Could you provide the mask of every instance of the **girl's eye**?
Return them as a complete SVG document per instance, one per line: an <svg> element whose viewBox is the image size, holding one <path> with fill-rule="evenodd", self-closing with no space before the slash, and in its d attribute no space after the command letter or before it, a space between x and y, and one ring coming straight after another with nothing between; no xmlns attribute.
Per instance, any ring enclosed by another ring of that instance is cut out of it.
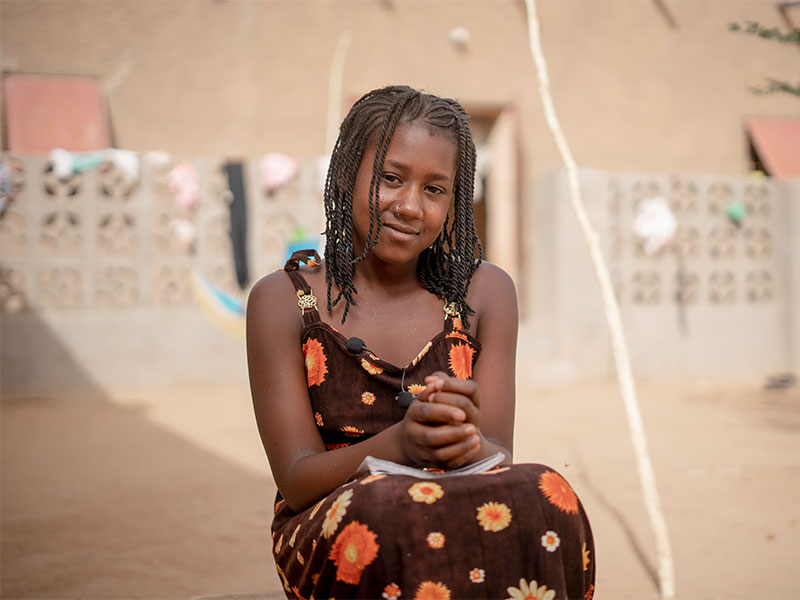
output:
<svg viewBox="0 0 800 600"><path fill-rule="evenodd" d="M430 185L427 189L428 192L434 194L445 194L445 190L442 189L442 188L431 186Z"/></svg>
<svg viewBox="0 0 800 600"><path fill-rule="evenodd" d="M396 176L390 173L384 173L383 176L384 181L388 182L389 183L399 183L400 179Z"/></svg>

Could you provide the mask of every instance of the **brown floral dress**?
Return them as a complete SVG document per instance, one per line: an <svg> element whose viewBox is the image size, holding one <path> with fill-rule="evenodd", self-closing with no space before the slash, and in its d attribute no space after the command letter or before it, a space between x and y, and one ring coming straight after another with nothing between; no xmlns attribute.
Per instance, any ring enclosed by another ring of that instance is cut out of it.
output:
<svg viewBox="0 0 800 600"><path fill-rule="evenodd" d="M595 558L591 528L578 498L564 478L544 465L502 465L480 474L454 476L430 480L410 476L360 473L300 514L291 511L278 492L272 529L273 549L277 569L289 598L334 598L419 599L504 598L545 600L593 597L595 576ZM401 386L413 393L424 388L424 376L440 369L460 378L470 378L481 344L463 329L458 315L447 316L443 330L424 346L414 360L403 369L380 359L365 348L356 353L347 349L347 338L319 318L311 290L298 270L298 260L315 264L305 252L294 254L285 267L295 286L305 322L302 340L310 399L318 428L328 450L360 442L403 418L404 410L395 399Z"/></svg>

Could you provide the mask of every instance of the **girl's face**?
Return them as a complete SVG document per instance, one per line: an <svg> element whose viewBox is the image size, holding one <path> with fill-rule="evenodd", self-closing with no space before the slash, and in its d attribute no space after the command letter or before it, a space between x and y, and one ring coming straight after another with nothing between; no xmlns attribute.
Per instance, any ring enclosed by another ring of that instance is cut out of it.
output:
<svg viewBox="0 0 800 600"><path fill-rule="evenodd" d="M457 161L457 143L446 134L436 132L424 124L406 121L397 126L387 149L380 181L378 207L382 226L374 253L375 257L387 263L400 264L415 262L420 253L434 242L443 226L454 190ZM355 256L359 256L368 242L369 222L369 189L376 148L375 143L366 147L356 178L353 199L353 239Z"/></svg>

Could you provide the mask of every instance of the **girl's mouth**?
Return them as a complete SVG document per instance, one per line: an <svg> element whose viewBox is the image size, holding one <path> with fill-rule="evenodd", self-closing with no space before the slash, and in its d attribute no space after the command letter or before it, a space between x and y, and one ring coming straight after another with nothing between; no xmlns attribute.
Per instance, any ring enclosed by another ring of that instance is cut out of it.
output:
<svg viewBox="0 0 800 600"><path fill-rule="evenodd" d="M389 233L391 237L405 240L412 239L420 233L412 228L398 224L390 223L383 223L383 229Z"/></svg>

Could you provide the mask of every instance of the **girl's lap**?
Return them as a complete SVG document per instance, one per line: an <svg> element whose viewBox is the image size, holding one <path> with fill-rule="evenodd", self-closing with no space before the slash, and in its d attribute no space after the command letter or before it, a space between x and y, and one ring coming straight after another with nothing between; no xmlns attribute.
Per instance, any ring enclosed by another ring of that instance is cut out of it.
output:
<svg viewBox="0 0 800 600"><path fill-rule="evenodd" d="M359 475L304 512L277 521L276 563L303 595L304 585L335 596L382 594L391 583L402 589L403 597L412 597L425 582L443 585L456 597L506 597L508 587L519 587L521 578L560 591L556 596L585 594L585 585L594 569L591 533L579 501L569 485L557 472L541 464L502 466L480 474L423 479L402 475Z"/></svg>

